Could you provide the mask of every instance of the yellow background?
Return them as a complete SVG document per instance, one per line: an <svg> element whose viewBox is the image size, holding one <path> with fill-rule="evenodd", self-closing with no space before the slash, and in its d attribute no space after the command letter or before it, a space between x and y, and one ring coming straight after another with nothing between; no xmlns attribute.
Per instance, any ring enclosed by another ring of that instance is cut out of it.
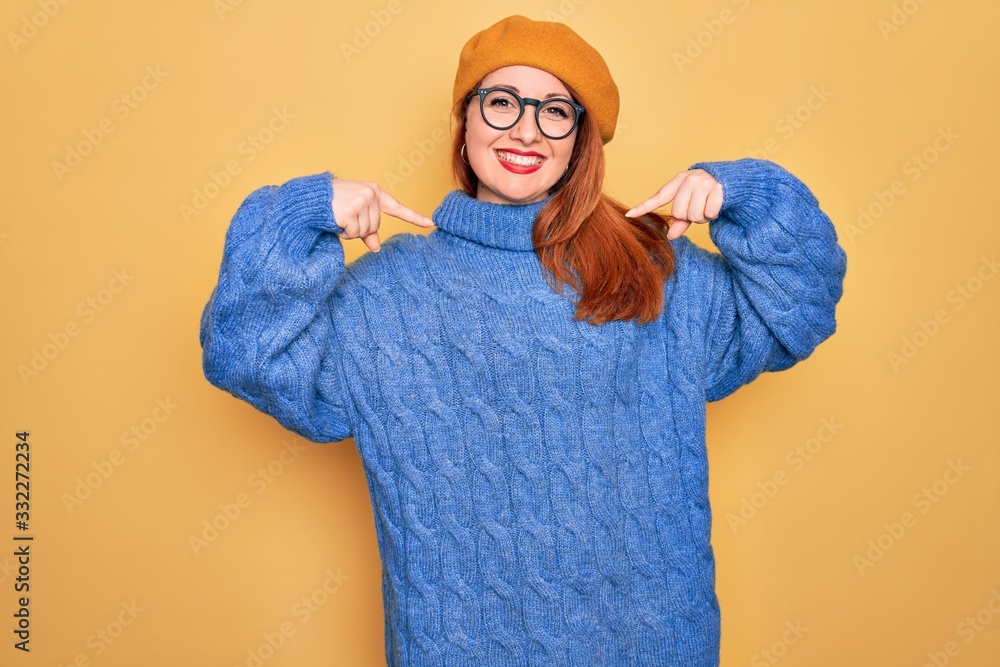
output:
<svg viewBox="0 0 1000 667"><path fill-rule="evenodd" d="M473 33L512 13L566 22L602 52L622 92L619 132L608 148L607 192L633 205L695 162L767 155L806 182L836 225L849 267L835 335L793 370L765 376L709 409L709 448L724 665L924 665L930 661L963 667L1000 665L1000 466L996 416L1000 283L989 261L1000 247L996 198L1000 4L990 2L712 0L706 3L557 0L486 3L416 0L344 2L236 0L147 3L17 0L0 5L4 105L0 253L3 309L0 492L0 661L4 665L244 665L282 626L290 632L262 663L267 666L384 665L380 568L367 486L352 441L316 447L203 380L198 339L199 317L217 277L225 230L238 205L254 188L329 169L340 177L388 183L399 200L429 216L449 189L445 120L459 50ZM32 443L31 653L14 650L14 432L27 429ZM68 172L53 165L82 143L87 154ZM198 550L191 544L212 521L225 528ZM416 228L386 217L382 237ZM211 194L194 216L181 213L197 193ZM344 242L349 261L367 250L354 239ZM704 225L688 230L695 242L711 245ZM89 497L67 504L82 482ZM879 214L859 222L859 207ZM794 450L812 447L808 462Z"/></svg>

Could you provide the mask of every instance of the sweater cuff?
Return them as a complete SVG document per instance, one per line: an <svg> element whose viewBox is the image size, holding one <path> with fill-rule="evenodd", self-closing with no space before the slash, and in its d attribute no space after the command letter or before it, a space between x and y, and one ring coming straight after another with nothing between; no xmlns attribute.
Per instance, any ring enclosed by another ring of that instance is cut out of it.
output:
<svg viewBox="0 0 1000 667"><path fill-rule="evenodd" d="M322 173L292 179L281 186L282 200L288 204L281 212L279 217L286 247L291 256L299 258L307 255L324 233L339 234L344 230L337 224L333 214L332 205L333 192L332 185L333 174L327 171Z"/></svg>

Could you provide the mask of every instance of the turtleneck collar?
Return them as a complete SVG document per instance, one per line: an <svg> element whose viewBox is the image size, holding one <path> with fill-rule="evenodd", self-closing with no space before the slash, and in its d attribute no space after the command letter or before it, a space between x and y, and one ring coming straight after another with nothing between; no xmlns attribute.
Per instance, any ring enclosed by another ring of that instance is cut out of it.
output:
<svg viewBox="0 0 1000 667"><path fill-rule="evenodd" d="M535 218L551 197L529 204L500 204L481 201L470 196L459 188L449 193L431 216L439 230L490 247L521 251L533 251L532 232Z"/></svg>

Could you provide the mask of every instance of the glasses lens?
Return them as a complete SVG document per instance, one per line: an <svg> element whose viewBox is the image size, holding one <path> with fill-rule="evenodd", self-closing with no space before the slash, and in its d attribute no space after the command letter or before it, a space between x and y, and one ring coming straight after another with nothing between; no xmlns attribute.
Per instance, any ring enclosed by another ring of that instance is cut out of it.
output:
<svg viewBox="0 0 1000 667"><path fill-rule="evenodd" d="M573 106L564 101L556 100L550 100L541 104L538 117L540 129L547 136L551 138L561 138L569 134L574 128L576 121L576 112Z"/></svg>
<svg viewBox="0 0 1000 667"><path fill-rule="evenodd" d="M572 132L577 122L576 109L566 101L556 100L547 100L539 106L538 121L541 132L549 138L558 139L565 137ZM484 119L493 127L499 129L508 129L516 124L521 113L520 101L512 92L500 89L488 92L483 100L482 107Z"/></svg>
<svg viewBox="0 0 1000 667"><path fill-rule="evenodd" d="M500 129L506 129L515 125L520 113L520 105L518 100L511 92L502 90L494 90L487 94L483 102L482 109L485 120L491 125Z"/></svg>

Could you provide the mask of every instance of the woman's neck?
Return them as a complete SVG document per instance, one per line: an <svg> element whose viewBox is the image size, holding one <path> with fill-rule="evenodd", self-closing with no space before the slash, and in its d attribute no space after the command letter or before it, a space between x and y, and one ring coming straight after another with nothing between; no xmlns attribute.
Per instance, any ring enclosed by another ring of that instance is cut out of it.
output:
<svg viewBox="0 0 1000 667"><path fill-rule="evenodd" d="M471 197L463 190L454 190L447 195L433 214L433 219L438 228L448 233L485 246L520 251L533 251L532 231L538 214L551 197L529 204L503 204L484 201Z"/></svg>

